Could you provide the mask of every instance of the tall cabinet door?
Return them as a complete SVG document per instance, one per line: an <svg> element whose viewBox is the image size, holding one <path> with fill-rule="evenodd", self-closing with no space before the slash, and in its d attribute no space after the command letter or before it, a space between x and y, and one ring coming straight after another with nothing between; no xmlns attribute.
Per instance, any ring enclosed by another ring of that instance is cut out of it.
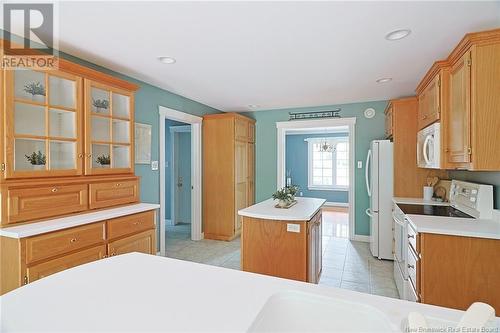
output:
<svg viewBox="0 0 500 333"><path fill-rule="evenodd" d="M247 145L248 167L248 195L247 200L248 198L247 206L252 206L255 202L255 144L253 143L248 143Z"/></svg>
<svg viewBox="0 0 500 333"><path fill-rule="evenodd" d="M89 175L96 174L133 173L134 169L134 148L132 144L134 133L134 102L133 93L102 84L94 81L85 80L85 101L86 163L85 174Z"/></svg>
<svg viewBox="0 0 500 333"><path fill-rule="evenodd" d="M69 176L82 174L83 164L81 125L81 90L82 78L60 71L11 70L5 72L5 134L6 178L44 177L57 176Z"/></svg>
<svg viewBox="0 0 500 333"><path fill-rule="evenodd" d="M446 117L447 121L447 146L445 150L447 154L447 159L449 163L466 163L470 162L470 157L469 153L470 145L470 86L471 82L470 77L470 54L468 51L457 63L453 65L450 71L449 90L450 95L449 102L449 115Z"/></svg>
<svg viewBox="0 0 500 333"><path fill-rule="evenodd" d="M418 96L418 110L419 120L418 118L419 129L422 129L440 119L440 90L441 78L439 73L434 78L427 86L422 93Z"/></svg>
<svg viewBox="0 0 500 333"><path fill-rule="evenodd" d="M235 231L239 231L241 228L241 223L242 217L238 215L238 210L242 209L247 207L248 199L248 147L246 141L235 140L235 153L234 160L235 166Z"/></svg>

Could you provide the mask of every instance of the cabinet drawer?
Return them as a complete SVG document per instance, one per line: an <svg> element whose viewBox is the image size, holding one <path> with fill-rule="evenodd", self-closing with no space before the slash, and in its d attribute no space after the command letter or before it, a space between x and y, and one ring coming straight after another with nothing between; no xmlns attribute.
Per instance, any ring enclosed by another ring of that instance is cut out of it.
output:
<svg viewBox="0 0 500 333"><path fill-rule="evenodd" d="M109 220L107 223L107 231L108 239L112 239L129 234L133 234L141 231L155 228L154 217L154 213L155 212L151 211L141 213L122 217Z"/></svg>
<svg viewBox="0 0 500 333"><path fill-rule="evenodd" d="M96 244L103 243L105 238L104 231L104 222L100 222L78 227L27 238L26 243L26 261L29 263L73 251Z"/></svg>
<svg viewBox="0 0 500 333"><path fill-rule="evenodd" d="M88 249L68 255L41 263L37 265L27 268L27 273L28 281L32 282L55 273L87 263L101 259L105 256L106 247L103 245Z"/></svg>
<svg viewBox="0 0 500 333"><path fill-rule="evenodd" d="M407 229L409 245L412 247L413 251L418 254L420 253L419 240L419 236L410 223L408 223L408 227Z"/></svg>
<svg viewBox="0 0 500 333"><path fill-rule="evenodd" d="M26 221L67 214L86 210L88 205L88 201L87 184L79 184L75 185L55 185L51 186L8 189L8 223L12 223L22 221Z"/></svg>
<svg viewBox="0 0 500 333"><path fill-rule="evenodd" d="M407 256L408 260L407 264L408 268L409 279L413 287L416 291L417 297L419 289L418 287L419 279L418 274L419 266L418 268L419 262L417 256L411 247L409 247L408 250L408 254Z"/></svg>
<svg viewBox="0 0 500 333"><path fill-rule="evenodd" d="M120 181L97 183L93 183L89 185L90 195L90 204L89 202L90 209L102 208L117 205L136 202L138 201L138 180L127 180L125 181Z"/></svg>
<svg viewBox="0 0 500 333"><path fill-rule="evenodd" d="M133 252L139 252L149 254L156 254L156 243L155 238L156 230L149 230L144 232L128 237L117 240L109 243L108 246L108 254L111 256L123 254Z"/></svg>

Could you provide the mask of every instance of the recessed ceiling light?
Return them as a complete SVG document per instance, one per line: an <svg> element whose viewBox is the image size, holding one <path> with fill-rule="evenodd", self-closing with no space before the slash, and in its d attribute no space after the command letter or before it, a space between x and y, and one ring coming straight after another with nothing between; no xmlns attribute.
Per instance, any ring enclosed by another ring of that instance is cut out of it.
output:
<svg viewBox="0 0 500 333"><path fill-rule="evenodd" d="M392 78L379 78L381 79L377 79L376 82L379 83L386 83L392 81Z"/></svg>
<svg viewBox="0 0 500 333"><path fill-rule="evenodd" d="M385 36L386 39L390 41L393 41L402 39L410 35L411 31L410 29L399 29L401 30L396 30L389 33Z"/></svg>
<svg viewBox="0 0 500 333"><path fill-rule="evenodd" d="M255 109L253 108L257 108L260 106L256 104L248 104L247 106L250 108Z"/></svg>
<svg viewBox="0 0 500 333"><path fill-rule="evenodd" d="M158 60L163 63L166 64L172 64L176 62L176 60L174 58L165 56L162 56L158 57Z"/></svg>

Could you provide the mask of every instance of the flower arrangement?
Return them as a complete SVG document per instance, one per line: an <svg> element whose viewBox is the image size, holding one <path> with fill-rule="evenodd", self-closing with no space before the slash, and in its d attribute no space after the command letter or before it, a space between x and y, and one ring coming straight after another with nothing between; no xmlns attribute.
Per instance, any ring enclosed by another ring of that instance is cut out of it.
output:
<svg viewBox="0 0 500 333"><path fill-rule="evenodd" d="M101 109L107 110L109 107L109 101L104 99L100 99L94 100L93 98L92 103L92 104L96 109L98 113Z"/></svg>
<svg viewBox="0 0 500 333"><path fill-rule="evenodd" d="M105 165L110 165L111 160L110 159L110 155L102 154L97 156L96 161L97 163L104 166Z"/></svg>
<svg viewBox="0 0 500 333"><path fill-rule="evenodd" d="M46 94L45 87L39 82L31 82L27 84L26 84L23 89L26 93L30 94L34 97L36 95L45 96Z"/></svg>
<svg viewBox="0 0 500 333"><path fill-rule="evenodd" d="M33 153L29 155L25 155L26 159L33 165L45 165L46 163L46 156L40 151L36 152L33 152Z"/></svg>
<svg viewBox="0 0 500 333"><path fill-rule="evenodd" d="M294 185L290 185L292 186L285 187L273 193L272 198L275 200L279 200L278 205L281 207L285 207L291 204L295 200L295 196L299 190L299 186Z"/></svg>

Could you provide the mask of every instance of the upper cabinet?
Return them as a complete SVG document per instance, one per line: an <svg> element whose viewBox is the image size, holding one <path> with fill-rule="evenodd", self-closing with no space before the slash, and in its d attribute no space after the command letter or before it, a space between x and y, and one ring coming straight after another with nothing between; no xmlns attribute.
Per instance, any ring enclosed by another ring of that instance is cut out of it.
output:
<svg viewBox="0 0 500 333"><path fill-rule="evenodd" d="M47 72L28 70L5 71L5 178L15 178L78 175L82 174L83 161L81 126L82 113L81 104L81 89L82 79L77 76L60 71L51 71Z"/></svg>
<svg viewBox="0 0 500 333"><path fill-rule="evenodd" d="M442 167L448 169L460 169L478 171L500 171L500 134L500 29L467 34L451 53L446 60L438 61L431 68L417 88L419 107L419 125L420 129L436 121L441 121Z"/></svg>
<svg viewBox="0 0 500 333"><path fill-rule="evenodd" d="M86 80L85 83L85 130L86 138L85 137L87 157L85 170L87 174L129 173L133 172L133 116L134 112L133 93L115 88L90 80Z"/></svg>
<svg viewBox="0 0 500 333"><path fill-rule="evenodd" d="M2 99L2 137L0 141L2 152L0 159L2 174L1 179L15 179L103 174L116 174L133 173L133 164L134 92L137 86L82 66L60 59L60 69L43 71L24 69L2 71L1 80L3 84Z"/></svg>

